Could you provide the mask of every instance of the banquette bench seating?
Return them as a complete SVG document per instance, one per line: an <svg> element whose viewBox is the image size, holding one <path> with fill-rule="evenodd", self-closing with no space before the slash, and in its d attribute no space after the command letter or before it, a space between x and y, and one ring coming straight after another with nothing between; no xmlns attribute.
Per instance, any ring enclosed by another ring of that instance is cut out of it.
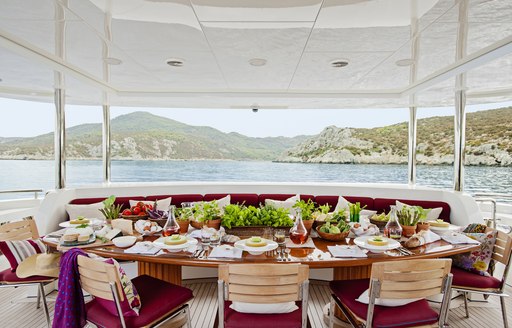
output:
<svg viewBox="0 0 512 328"><path fill-rule="evenodd" d="M369 210L374 210L380 213L389 211L390 205L394 205L396 200L412 205L418 205L424 208L431 208L442 207L443 209L439 217L445 221L450 223L450 206L447 202L437 201L415 200L384 198L377 198L353 196L342 196L348 201L352 203L359 202ZM161 195L116 197L116 204L122 204L124 208L130 208L129 200L144 200L153 201L171 197L171 204L180 207L182 202L210 201L220 199L229 194L225 193L216 193L214 194L171 194ZM266 199L285 200L296 194L267 194L245 193L230 193L231 198L230 203L257 206L264 204ZM338 201L339 195L317 195L301 194L300 198L307 201L309 198L319 205L329 204L333 211ZM78 198L71 201L70 204L91 204L103 201L106 197L98 197L96 198Z"/></svg>

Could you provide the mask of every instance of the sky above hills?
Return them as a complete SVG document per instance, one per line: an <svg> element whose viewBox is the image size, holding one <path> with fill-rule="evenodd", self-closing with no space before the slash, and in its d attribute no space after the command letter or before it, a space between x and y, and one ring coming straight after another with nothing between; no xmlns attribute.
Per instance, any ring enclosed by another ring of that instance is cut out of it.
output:
<svg viewBox="0 0 512 328"><path fill-rule="evenodd" d="M253 137L312 135L320 133L326 126L334 125L340 127L372 128L407 121L409 117L409 109L343 109L291 110L261 109L257 114L247 109L205 109L129 108L111 107L111 118L137 111L147 111L153 114L169 118L191 125L210 126L224 132L236 132ZM37 103L4 98L0 98L0 112L3 122L0 137L30 137L54 131L54 105L49 103ZM66 126L70 127L85 123L100 123L102 119L102 109L98 107L67 105L66 110ZM453 115L453 108L419 108L418 113L418 118ZM467 107L467 112L511 106L512 102L506 103Z"/></svg>

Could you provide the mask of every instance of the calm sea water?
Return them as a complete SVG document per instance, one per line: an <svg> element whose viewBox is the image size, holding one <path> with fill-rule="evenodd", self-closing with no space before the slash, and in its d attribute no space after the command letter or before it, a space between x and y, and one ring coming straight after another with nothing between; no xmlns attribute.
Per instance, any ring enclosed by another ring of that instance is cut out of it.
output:
<svg viewBox="0 0 512 328"><path fill-rule="evenodd" d="M246 181L305 182L353 182L370 183L374 182L393 183L407 183L407 165L327 164L309 164L235 161L112 161L112 182L172 181ZM49 190L54 188L54 161L0 160L0 190L33 189ZM471 193L480 192L489 192L512 193L512 167L466 167L465 190ZM102 183L102 161L67 161L67 186L71 187L76 186ZM453 168L449 166L418 166L417 185L451 189L453 184ZM21 194L13 195L0 195L0 199L19 198Z"/></svg>

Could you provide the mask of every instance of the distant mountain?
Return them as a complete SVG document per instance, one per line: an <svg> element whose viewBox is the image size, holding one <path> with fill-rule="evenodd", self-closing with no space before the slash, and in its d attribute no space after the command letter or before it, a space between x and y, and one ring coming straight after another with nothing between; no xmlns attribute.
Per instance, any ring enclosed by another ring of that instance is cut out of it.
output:
<svg viewBox="0 0 512 328"><path fill-rule="evenodd" d="M305 140L307 136L300 136L292 138L280 137L256 138L249 137L236 133L225 133L210 127L192 126L170 119L158 116L145 112L136 112L114 118L111 123L112 135L112 153L114 159L144 159L159 160L182 159L213 159L236 160L275 160L286 150ZM0 138L0 159L52 159L54 155L53 146L54 141L53 133L50 133L30 138ZM101 124L83 124L66 129L67 159L79 159L102 158L102 144Z"/></svg>
<svg viewBox="0 0 512 328"><path fill-rule="evenodd" d="M407 163L408 123L403 123L370 129L327 127L318 135L311 137L288 151L277 161L312 163L376 163L380 164L395 163ZM512 108L502 108L493 110L481 111L467 114L466 141L466 165L483 165L512 166ZM454 140L454 116L423 118L418 120L417 135L417 161L421 164L453 164Z"/></svg>

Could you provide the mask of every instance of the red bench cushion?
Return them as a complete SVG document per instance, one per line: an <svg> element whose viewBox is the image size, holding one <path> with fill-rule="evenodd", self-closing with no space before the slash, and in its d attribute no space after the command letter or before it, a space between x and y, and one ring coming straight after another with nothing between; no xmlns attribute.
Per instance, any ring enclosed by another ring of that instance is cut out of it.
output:
<svg viewBox="0 0 512 328"><path fill-rule="evenodd" d="M230 204L243 204L246 206L259 206L258 195L259 194L245 193L236 193L232 194L205 194L203 198L204 201L208 201L217 200L222 198L228 195L230 195Z"/></svg>
<svg viewBox="0 0 512 328"><path fill-rule="evenodd" d="M258 198L259 199L259 203L263 205L265 204L265 200L268 199L274 200L283 201L287 199L296 195L297 194L260 194ZM314 201L314 195L301 194L300 197L301 200L305 200L306 201L310 199Z"/></svg>
<svg viewBox="0 0 512 328"><path fill-rule="evenodd" d="M435 208L440 207L443 209L439 217L441 219L447 222L450 222L450 207L447 203L439 201L414 200L401 199L397 199L399 201L408 205L413 205L420 206L426 209L429 208ZM378 213L385 212L390 212L390 205L396 205L396 199L379 198L374 198L374 210L378 210Z"/></svg>
<svg viewBox="0 0 512 328"><path fill-rule="evenodd" d="M202 201L204 197L200 194L176 194L174 195L170 194L168 195L154 195L148 196L147 195L146 200L154 201L158 199L164 199L170 197L171 197L171 204L181 208L181 202L195 202Z"/></svg>
<svg viewBox="0 0 512 328"><path fill-rule="evenodd" d="M83 198L75 199L70 202L70 204L79 205L83 205L92 204L104 201L104 200L109 197L99 197L95 198ZM127 197L116 197L115 204L117 205L119 204L123 205L123 209L129 209L130 205L129 200L144 200L144 196L131 196Z"/></svg>

